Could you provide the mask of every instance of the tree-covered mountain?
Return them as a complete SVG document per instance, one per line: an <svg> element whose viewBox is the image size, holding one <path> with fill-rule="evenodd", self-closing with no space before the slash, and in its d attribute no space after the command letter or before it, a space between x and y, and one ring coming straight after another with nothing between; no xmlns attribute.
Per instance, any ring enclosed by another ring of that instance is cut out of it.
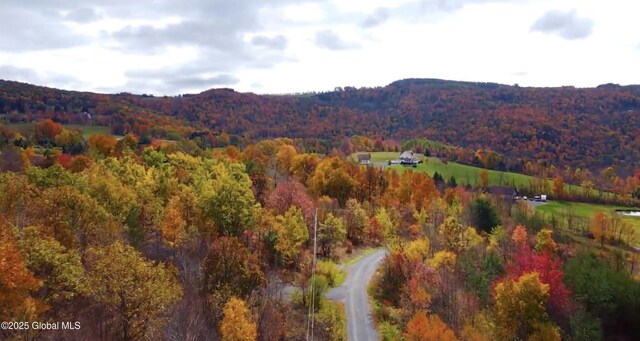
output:
<svg viewBox="0 0 640 341"><path fill-rule="evenodd" d="M195 131L210 130L260 139L283 136L292 137L332 138L357 134L375 137L402 139L420 137L441 141L473 149L490 148L507 156L532 159L561 166L581 167L596 170L612 165L619 171L630 172L640 161L640 92L640 86L601 85L595 88L535 88L486 83L461 82L431 79L407 79L376 88L338 88L330 92L287 95L260 95L236 92L230 89L213 89L201 93L169 97L157 97L124 93L113 95L66 91L0 80L0 114L5 114L5 121L12 123L48 118L65 123L83 123L89 114L94 124L109 125L114 133L121 134L129 132L160 137L175 133L185 136Z"/></svg>

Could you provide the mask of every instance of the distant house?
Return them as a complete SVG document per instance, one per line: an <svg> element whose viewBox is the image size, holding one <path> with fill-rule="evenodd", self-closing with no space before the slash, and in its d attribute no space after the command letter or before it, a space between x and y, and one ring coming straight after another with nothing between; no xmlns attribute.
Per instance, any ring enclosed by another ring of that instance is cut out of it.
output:
<svg viewBox="0 0 640 341"><path fill-rule="evenodd" d="M411 165L420 163L421 160L419 158L417 154L416 154L412 151L405 151L401 153L400 158L400 163L403 164L409 164Z"/></svg>
<svg viewBox="0 0 640 341"><path fill-rule="evenodd" d="M92 118L91 114L85 111L78 114L80 124L90 124L92 120Z"/></svg>
<svg viewBox="0 0 640 341"><path fill-rule="evenodd" d="M511 186L490 186L485 189L487 193L500 197L508 199L512 199L516 198L517 195L518 197L518 193L515 187Z"/></svg>
<svg viewBox="0 0 640 341"><path fill-rule="evenodd" d="M358 154L357 156L359 165L360 164L366 165L371 164L371 156L368 152L367 154Z"/></svg>

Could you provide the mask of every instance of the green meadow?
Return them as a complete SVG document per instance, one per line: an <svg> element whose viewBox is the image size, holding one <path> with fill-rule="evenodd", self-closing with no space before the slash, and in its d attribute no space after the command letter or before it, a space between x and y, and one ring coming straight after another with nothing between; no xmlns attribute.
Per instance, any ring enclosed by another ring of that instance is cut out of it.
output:
<svg viewBox="0 0 640 341"><path fill-rule="evenodd" d="M386 167L395 169L399 172L403 172L408 169L415 171L425 172L432 176L437 172L441 174L446 180L453 176L455 177L458 184L463 185L470 184L472 187L478 185L480 181L480 172L482 168L460 164L461 163L451 162L443 163L440 159L433 157L428 157L420 156L423 162L415 167L400 165L394 165L386 166L387 160L395 160L399 158L400 153L392 152L371 152L372 163L385 163ZM488 172L490 185L514 185L517 187L527 187L534 178L527 175L516 173L491 170L487 170ZM352 156L355 161L355 154Z"/></svg>
<svg viewBox="0 0 640 341"><path fill-rule="evenodd" d="M636 210L640 211L640 208L632 208L619 206L572 202L562 201L549 201L547 204L536 207L536 211L543 213L543 215L561 217L570 211L576 216L582 217L590 219L594 216L596 212L601 211L606 214L615 214L615 210ZM640 217L628 216L621 215L622 220L631 224L636 229L636 234L640 236Z"/></svg>
<svg viewBox="0 0 640 341"><path fill-rule="evenodd" d="M69 124L71 125L63 125L68 129L79 129L82 133L84 138L86 139L91 136L93 135L104 134L110 134L110 128L105 126L85 125L75 125Z"/></svg>
<svg viewBox="0 0 640 341"><path fill-rule="evenodd" d="M64 128L71 129L77 129L82 132L83 138L87 139L89 137L93 135L102 134L110 134L110 128L105 126L85 125L68 124L63 126ZM4 124L4 126L19 133L24 136L31 135L35 133L35 123L15 123L13 124Z"/></svg>

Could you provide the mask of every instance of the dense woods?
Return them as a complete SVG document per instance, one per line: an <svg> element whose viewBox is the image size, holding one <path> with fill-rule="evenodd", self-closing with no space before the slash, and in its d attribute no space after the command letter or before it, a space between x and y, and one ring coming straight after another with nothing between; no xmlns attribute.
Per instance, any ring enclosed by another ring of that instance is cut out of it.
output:
<svg viewBox="0 0 640 341"><path fill-rule="evenodd" d="M240 148L210 149L184 143L154 141L148 145L132 134L119 139L94 134L81 154L51 153L35 164L36 155L16 152L16 161L0 174L0 317L5 320L36 321L79 321L83 327L77 331L1 330L2 338L56 340L69 337L81 339L303 340L309 303L315 301L317 339L343 340L346 328L344 308L322 296L329 287L338 286L345 273L334 262L361 248L384 247L389 252L372 284L374 312L383 340L484 340L498 338L532 340L636 339L640 307L640 285L637 280L637 254L626 246L638 240L632 229L619 235L620 225L607 216L594 217L591 227L579 233L572 226L555 227L541 219L525 204L486 194L479 188L466 188L429 177L426 173L358 165L337 152L325 156L306 152L299 140L284 139L266 140ZM57 139L67 128L45 120L37 129L44 139ZM317 207L317 239L319 263L312 278L313 222ZM299 288L290 295L283 295L278 288L285 282Z"/></svg>
<svg viewBox="0 0 640 341"><path fill-rule="evenodd" d="M582 168L596 173L612 165L621 176L629 176L640 159L640 141L637 132L640 128L640 87L608 84L593 88L529 88L488 83L471 83L423 79L408 79L377 88L340 88L330 92L298 95L260 95L239 93L229 89L214 89L199 94L168 97L139 96L128 94L106 95L65 91L6 81L0 81L0 111L7 123L30 122L48 118L61 123L88 123L109 126L114 134L123 135L127 133L162 138L197 137L214 146L254 139L281 137L321 139L338 142L337 137L357 135L399 140L420 137L452 144L472 150L491 150L511 158L533 160L546 166Z"/></svg>

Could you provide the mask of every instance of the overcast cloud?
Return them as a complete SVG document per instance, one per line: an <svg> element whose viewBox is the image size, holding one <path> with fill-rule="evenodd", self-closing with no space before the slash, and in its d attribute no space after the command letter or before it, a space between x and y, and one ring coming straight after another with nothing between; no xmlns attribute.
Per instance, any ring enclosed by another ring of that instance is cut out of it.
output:
<svg viewBox="0 0 640 341"><path fill-rule="evenodd" d="M47 11L34 11L24 8L19 8L7 6L3 2L0 6L0 32L3 32L0 38L0 50L5 51L16 51L20 52L47 49L57 49L74 47L88 43L89 39L83 35L71 31L69 27L60 17L58 13Z"/></svg>
<svg viewBox="0 0 640 341"><path fill-rule="evenodd" d="M640 53L634 32L640 31L638 1L630 0L397 0L200 0L191 1L169 0L25 0L0 1L0 78L76 90L165 94L195 93L214 87L231 87L241 91L275 93L329 90L337 86L382 86L401 78L425 77L539 86L577 85L594 86L603 83L637 83L640 75L636 66Z"/></svg>
<svg viewBox="0 0 640 341"><path fill-rule="evenodd" d="M388 20L390 16L390 10L386 7L379 7L369 15L366 18L362 24L363 28L368 28L378 26L382 24Z"/></svg>
<svg viewBox="0 0 640 341"><path fill-rule="evenodd" d="M322 30L317 32L316 31L315 42L318 47L330 50L342 50L355 49L361 47L358 43L346 41L341 38L337 33L331 30Z"/></svg>
<svg viewBox="0 0 640 341"><path fill-rule="evenodd" d="M280 34L273 37L268 37L262 35L254 36L251 41L254 45L278 50L282 50L286 49L287 45L287 40L285 36Z"/></svg>
<svg viewBox="0 0 640 341"><path fill-rule="evenodd" d="M547 12L535 22L531 28L532 31L537 31L556 34L563 38L570 40L587 38L592 33L594 26L594 21L589 18L579 17L575 10L565 12L554 10Z"/></svg>

